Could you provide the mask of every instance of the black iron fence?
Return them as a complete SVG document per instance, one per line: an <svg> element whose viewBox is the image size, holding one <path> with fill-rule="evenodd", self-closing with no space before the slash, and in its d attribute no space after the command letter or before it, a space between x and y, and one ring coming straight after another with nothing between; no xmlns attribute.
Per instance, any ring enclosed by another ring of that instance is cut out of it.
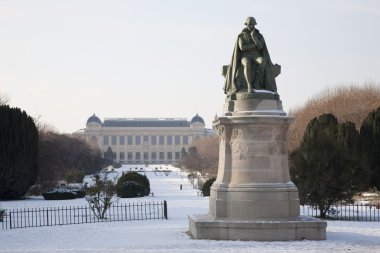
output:
<svg viewBox="0 0 380 253"><path fill-rule="evenodd" d="M76 224L102 222L125 221L159 219L167 219L168 217L166 200L160 202L130 203L114 204L109 207L105 213L104 219L97 218L89 206L76 206L56 207L34 208L7 210L0 219L3 229L9 229L33 227L50 226Z"/></svg>
<svg viewBox="0 0 380 253"><path fill-rule="evenodd" d="M353 204L349 205L339 204L341 205L334 205L330 207L326 214L326 218L331 219L343 220L352 221L380 221L380 205L357 204ZM300 207L301 215L311 216L315 217L319 217L320 213L318 208L314 206L305 205Z"/></svg>

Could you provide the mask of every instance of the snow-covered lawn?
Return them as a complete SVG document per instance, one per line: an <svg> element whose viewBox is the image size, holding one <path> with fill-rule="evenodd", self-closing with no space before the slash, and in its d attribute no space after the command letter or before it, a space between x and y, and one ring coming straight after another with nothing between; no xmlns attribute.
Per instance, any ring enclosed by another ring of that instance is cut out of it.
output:
<svg viewBox="0 0 380 253"><path fill-rule="evenodd" d="M361 252L380 252L380 222L356 222L328 221L326 241L259 242L193 240L187 235L188 225L187 217L189 213L208 213L208 198L197 196L197 190L192 187L185 176L177 169L167 166L161 166L163 170L167 168L174 170L167 177L164 172L152 172L157 166L151 166L146 173L150 180L153 196L136 199L120 199L119 202L154 201L167 200L169 220L156 220L98 223L62 226L15 229L9 230L0 230L0 252L116 252L215 252L220 253L229 252ZM29 200L0 202L0 207L5 209L56 206L74 206L87 204L84 199L78 199L62 201L46 201L41 198L37 197ZM123 167L122 170L129 170L129 167ZM182 183L184 190L179 190Z"/></svg>

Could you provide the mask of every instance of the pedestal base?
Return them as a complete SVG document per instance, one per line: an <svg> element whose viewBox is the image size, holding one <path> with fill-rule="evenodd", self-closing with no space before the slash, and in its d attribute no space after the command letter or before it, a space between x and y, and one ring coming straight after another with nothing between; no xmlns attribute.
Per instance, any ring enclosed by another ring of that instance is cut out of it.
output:
<svg viewBox="0 0 380 253"><path fill-rule="evenodd" d="M195 239L230 240L241 240L246 241L250 240L261 241L278 241L301 240L326 240L326 222L315 218L301 216L294 218L273 218L250 220L216 219L209 215L197 215L191 214L189 217L189 231Z"/></svg>

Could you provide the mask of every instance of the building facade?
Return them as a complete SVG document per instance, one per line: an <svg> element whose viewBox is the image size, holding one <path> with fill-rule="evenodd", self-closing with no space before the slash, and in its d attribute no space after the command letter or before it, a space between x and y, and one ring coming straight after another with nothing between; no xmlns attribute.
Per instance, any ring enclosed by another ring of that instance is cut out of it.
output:
<svg viewBox="0 0 380 253"><path fill-rule="evenodd" d="M99 147L103 155L111 148L114 160L124 164L131 164L152 163L150 164L169 163L179 161L182 148L187 151L193 140L196 138L215 135L215 132L211 129L206 129L204 121L198 114L189 121L185 118L105 118L103 122L95 114L87 120L86 128L73 133L73 135L85 139L93 145Z"/></svg>

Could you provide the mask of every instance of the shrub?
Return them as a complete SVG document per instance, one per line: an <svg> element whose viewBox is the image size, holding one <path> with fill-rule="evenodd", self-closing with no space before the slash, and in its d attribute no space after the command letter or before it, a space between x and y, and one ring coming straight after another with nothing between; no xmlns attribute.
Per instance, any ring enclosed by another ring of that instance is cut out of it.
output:
<svg viewBox="0 0 380 253"><path fill-rule="evenodd" d="M47 192L46 192L42 194L45 200L64 200L73 199L77 198L77 194L75 192L69 191L65 191L53 190L55 191Z"/></svg>
<svg viewBox="0 0 380 253"><path fill-rule="evenodd" d="M86 191L84 190L73 190L75 191L71 191L73 192L77 195L76 198L84 198L86 195Z"/></svg>
<svg viewBox="0 0 380 253"><path fill-rule="evenodd" d="M148 178L144 175L142 175L137 172L129 172L127 173L122 175L119 179L116 186L116 191L118 196L120 197L125 193L123 193L127 186L124 186L124 183L129 182L133 182L136 184L140 185L142 188L141 192L139 196L146 196L150 194L150 183Z"/></svg>
<svg viewBox="0 0 380 253"><path fill-rule="evenodd" d="M132 198L137 197L144 196L144 188L139 184L133 181L127 181L117 187L117 193L118 197L125 198Z"/></svg>
<svg viewBox="0 0 380 253"><path fill-rule="evenodd" d="M86 192L84 190L80 189L71 188L63 187L59 187L47 192L45 192L41 195L43 196L45 200L65 200L69 199L82 198L86 196Z"/></svg>
<svg viewBox="0 0 380 253"><path fill-rule="evenodd" d="M94 176L95 184L92 186L86 188L86 200L89 204L91 209L96 217L99 219L106 219L105 215L107 210L115 201L114 197L115 189L114 182L108 179L107 175L101 178L98 174Z"/></svg>
<svg viewBox="0 0 380 253"><path fill-rule="evenodd" d="M205 183L202 188L202 195L205 196L210 196L210 189L213 183L214 183L216 179L217 178L213 177L209 179L208 179Z"/></svg>

